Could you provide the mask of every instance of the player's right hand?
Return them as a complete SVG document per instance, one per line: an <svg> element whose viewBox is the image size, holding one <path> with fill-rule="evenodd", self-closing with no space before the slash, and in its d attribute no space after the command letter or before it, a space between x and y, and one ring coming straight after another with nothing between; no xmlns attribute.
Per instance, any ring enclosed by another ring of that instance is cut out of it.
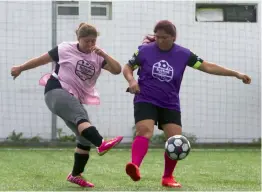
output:
<svg viewBox="0 0 262 192"><path fill-rule="evenodd" d="M17 78L21 73L22 71L20 66L15 66L11 68L11 74L13 77L13 79Z"/></svg>
<svg viewBox="0 0 262 192"><path fill-rule="evenodd" d="M133 94L139 93L140 91L140 89L138 83L134 78L133 80L129 82L129 92Z"/></svg>

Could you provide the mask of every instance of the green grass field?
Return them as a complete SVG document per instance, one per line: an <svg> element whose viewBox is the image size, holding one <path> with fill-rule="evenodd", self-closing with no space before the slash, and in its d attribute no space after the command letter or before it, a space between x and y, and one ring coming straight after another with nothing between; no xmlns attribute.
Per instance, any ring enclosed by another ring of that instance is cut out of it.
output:
<svg viewBox="0 0 262 192"><path fill-rule="evenodd" d="M64 179L71 170L73 161L73 150L65 149L61 150L57 149L48 150L28 149L23 149L19 150L13 149L0 149L0 165L1 169L0 184L0 191L5 191L9 190L14 191L27 191L31 190L38 191L63 191L104 190L111 191L115 190L120 191L139 191L150 191L169 190L160 186L160 181L163 170L163 150L150 150L147 155L141 168L142 179L138 182L134 183L125 175L125 165L128 161L130 156L130 150L119 149L113 150L101 157L93 151L84 175L95 184L95 188L91 189L84 189L68 182ZM190 155L184 160L179 162L175 174L178 181L182 183L183 189L171 189L179 191L226 191L241 191L261 191L261 155L260 150L244 150L220 151L204 150L202 151L191 151Z"/></svg>

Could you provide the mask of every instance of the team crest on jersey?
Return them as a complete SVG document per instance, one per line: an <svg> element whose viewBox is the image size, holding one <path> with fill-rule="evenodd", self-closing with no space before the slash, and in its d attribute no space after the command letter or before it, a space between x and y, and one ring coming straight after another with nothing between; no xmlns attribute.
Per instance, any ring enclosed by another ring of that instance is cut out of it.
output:
<svg viewBox="0 0 262 192"><path fill-rule="evenodd" d="M82 81L86 81L87 79L91 79L94 75L95 74L95 70L94 63L90 61L83 60L79 60L76 65L75 72L75 73Z"/></svg>
<svg viewBox="0 0 262 192"><path fill-rule="evenodd" d="M163 60L162 60L158 62L153 65L152 70L152 76L163 82L165 81L166 82L170 82L173 78L174 71L172 67L169 65L167 61Z"/></svg>

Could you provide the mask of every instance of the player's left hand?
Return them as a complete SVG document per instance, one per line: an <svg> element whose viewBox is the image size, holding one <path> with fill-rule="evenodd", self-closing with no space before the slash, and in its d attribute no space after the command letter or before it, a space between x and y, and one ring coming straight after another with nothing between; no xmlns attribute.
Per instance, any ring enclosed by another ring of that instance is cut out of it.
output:
<svg viewBox="0 0 262 192"><path fill-rule="evenodd" d="M240 73L238 73L236 77L241 80L244 82L242 83L249 84L251 83L251 79L248 75Z"/></svg>
<svg viewBox="0 0 262 192"><path fill-rule="evenodd" d="M104 57L107 55L104 51L99 48L95 46L91 48L91 51L96 53L98 55Z"/></svg>

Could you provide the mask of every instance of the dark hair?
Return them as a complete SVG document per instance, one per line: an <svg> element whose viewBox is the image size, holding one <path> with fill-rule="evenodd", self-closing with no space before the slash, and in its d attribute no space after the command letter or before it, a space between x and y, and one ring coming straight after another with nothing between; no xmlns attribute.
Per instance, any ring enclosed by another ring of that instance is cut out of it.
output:
<svg viewBox="0 0 262 192"><path fill-rule="evenodd" d="M92 35L96 37L100 34L99 33L94 26L91 25L86 23L80 23L80 24L77 30L76 31L77 38L87 37L88 36Z"/></svg>
<svg viewBox="0 0 262 192"><path fill-rule="evenodd" d="M154 33L155 33L159 30L163 30L168 34L174 37L176 37L176 29L175 25L171 22L167 20L162 20L160 21L155 25L154 29ZM146 35L143 40L142 44L146 44L152 42L156 41L155 40L155 39L154 35L149 35L151 34L147 35Z"/></svg>
<svg viewBox="0 0 262 192"><path fill-rule="evenodd" d="M155 34L158 30L163 30L168 34L174 37L176 37L176 29L175 25L171 22L167 20L163 20L159 21L155 26L154 31Z"/></svg>

